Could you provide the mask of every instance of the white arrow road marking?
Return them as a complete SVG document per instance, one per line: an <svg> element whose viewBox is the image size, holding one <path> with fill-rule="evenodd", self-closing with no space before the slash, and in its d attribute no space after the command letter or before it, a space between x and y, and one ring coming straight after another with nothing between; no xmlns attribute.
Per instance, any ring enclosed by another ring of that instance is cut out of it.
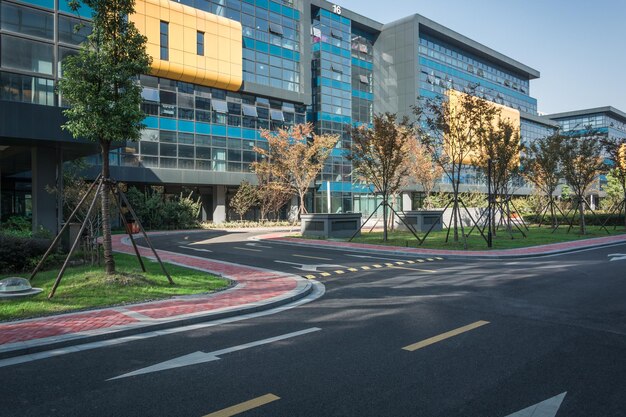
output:
<svg viewBox="0 0 626 417"><path fill-rule="evenodd" d="M346 256L361 258L367 258L383 260L400 261L407 261L407 258L402 259L390 258L374 256L360 255L347 254Z"/></svg>
<svg viewBox="0 0 626 417"><path fill-rule="evenodd" d="M330 268L347 268L343 265L329 264L305 264L289 262L287 261L275 260L274 262L283 264L292 265L297 269L304 271L313 272L317 272L317 268L323 267Z"/></svg>
<svg viewBox="0 0 626 417"><path fill-rule="evenodd" d="M505 417L555 417L567 392L563 392L563 393L548 399L507 416Z"/></svg>
<svg viewBox="0 0 626 417"><path fill-rule="evenodd" d="M626 254L608 254L610 255L606 255L611 258L610 261L613 261L626 260Z"/></svg>
<svg viewBox="0 0 626 417"><path fill-rule="evenodd" d="M194 248L186 246L179 246L179 248L187 249L196 251L207 252L212 252L211 250L198 248Z"/></svg>
<svg viewBox="0 0 626 417"><path fill-rule="evenodd" d="M269 246L265 246L258 243L246 243L247 246L251 246L255 247L266 248L271 249L273 247Z"/></svg>
<svg viewBox="0 0 626 417"><path fill-rule="evenodd" d="M295 337L314 332L320 331L321 328L314 327L311 328L278 336L244 344L224 349L206 353L199 351L163 362L109 379L108 381L118 379L175 368L204 363L221 359L219 356L238 351Z"/></svg>

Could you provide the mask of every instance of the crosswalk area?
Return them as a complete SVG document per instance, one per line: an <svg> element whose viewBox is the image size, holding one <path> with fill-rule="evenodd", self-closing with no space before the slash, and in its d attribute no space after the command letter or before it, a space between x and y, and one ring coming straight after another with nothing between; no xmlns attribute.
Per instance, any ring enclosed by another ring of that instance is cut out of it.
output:
<svg viewBox="0 0 626 417"><path fill-rule="evenodd" d="M367 271L388 268L396 268L408 265L418 265L438 261L442 261L445 259L441 257L430 257L428 258L419 258L415 259L390 262L383 262L366 265L349 267L337 269L325 268L329 270L324 270L309 274L301 275L305 278L310 279L318 279L347 274L362 271ZM415 269L414 271L435 272L431 270Z"/></svg>

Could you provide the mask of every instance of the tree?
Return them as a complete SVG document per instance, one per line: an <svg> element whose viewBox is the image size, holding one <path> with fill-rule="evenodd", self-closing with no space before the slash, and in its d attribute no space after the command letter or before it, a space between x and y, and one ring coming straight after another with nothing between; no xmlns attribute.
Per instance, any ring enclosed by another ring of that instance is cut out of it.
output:
<svg viewBox="0 0 626 417"><path fill-rule="evenodd" d="M550 135L536 140L529 144L524 150L524 154L522 160L522 176L527 180L532 183L547 197L550 211L552 228L556 228L558 225L554 200L554 194L558 186L562 176L560 162L561 153L563 140L563 136L558 131Z"/></svg>
<svg viewBox="0 0 626 417"><path fill-rule="evenodd" d="M478 148L481 138L488 134L488 130L499 112L495 105L478 96L477 85L471 85L462 92L451 90L444 96L437 96L433 98L421 98L419 104L413 107L413 111L418 121L418 136L430 153L434 162L440 166L451 183L453 196L452 204L453 234L455 243L459 241L460 204L459 191L461 180L461 175L467 164L471 163L474 154Z"/></svg>
<svg viewBox="0 0 626 417"><path fill-rule="evenodd" d="M604 159L602 156L602 146L598 132L588 127L578 134L564 137L560 160L562 165L562 172L564 178L571 188L576 200L576 204L578 208L580 217L580 233L584 235L586 231L585 216L586 194L604 168Z"/></svg>
<svg viewBox="0 0 626 417"><path fill-rule="evenodd" d="M243 221L243 216L258 202L258 198L257 191L249 182L244 180L240 184L236 193L231 200L230 203L231 208L240 216L240 221Z"/></svg>
<svg viewBox="0 0 626 417"><path fill-rule="evenodd" d="M600 139L605 153L610 161L609 163L612 167L611 174L621 187L622 192L622 196L621 200L626 202L626 138L609 137L607 136ZM625 228L626 226L626 214L625 216Z"/></svg>
<svg viewBox="0 0 626 417"><path fill-rule="evenodd" d="M406 162L408 165L408 180L421 186L425 196L425 202L426 208L431 208L431 195L436 184L443 174L443 170L439 165L435 164L430 154L425 146L416 139L408 142L408 157Z"/></svg>
<svg viewBox="0 0 626 417"><path fill-rule="evenodd" d="M347 157L352 163L354 172L367 183L373 185L376 192L382 194L383 204L383 240L387 241L388 227L387 222L389 197L399 191L409 172L407 161L409 143L415 140L413 128L406 116L398 122L396 114L387 113L374 116L372 129L363 125L352 129L351 133L352 141Z"/></svg>
<svg viewBox="0 0 626 417"><path fill-rule="evenodd" d="M68 119L62 128L67 130L76 138L83 138L99 143L102 157L102 176L104 183L101 194L102 224L105 270L107 274L112 274L116 271L112 254L110 212L110 183L109 154L112 143L139 139L145 114L140 110L141 98L141 87L137 80L139 75L148 72L151 60L145 50L146 38L139 33L133 23L127 17L134 12L134 0L82 0L81 2L93 10L92 23L94 29L82 46L78 55L66 57L63 69L63 79L59 80L59 91L71 107L63 112ZM70 5L74 11L79 9L79 1L73 0Z"/></svg>
<svg viewBox="0 0 626 417"><path fill-rule="evenodd" d="M312 123L294 125L291 129L279 129L275 132L263 130L260 135L267 140L269 147L265 149L256 147L255 151L262 156L267 158L273 166L273 174L280 178L283 183L288 185L291 190L299 196L299 215L306 213L305 196L308 189L314 182L339 139L339 135L320 135L313 133Z"/></svg>
<svg viewBox="0 0 626 417"><path fill-rule="evenodd" d="M487 133L478 137L478 146L479 152L474 155L474 164L478 166L486 178L491 181L492 193L496 196L508 196L510 192L509 187L510 181L519 170L520 153L522 149L520 141L520 131L509 119L498 116L496 122L487 127ZM489 226L493 235L496 236L495 216L491 215ZM510 207L507 199L506 205L507 213L507 229L511 230ZM488 202L493 205L494 201Z"/></svg>
<svg viewBox="0 0 626 417"><path fill-rule="evenodd" d="M271 159L266 157L264 160L253 163L252 168L257 177L258 184L256 188L256 193L258 200L261 221L268 220L268 213L277 213L289 200L292 196L292 191L289 185L283 181L283 177L275 172L276 166L272 164Z"/></svg>

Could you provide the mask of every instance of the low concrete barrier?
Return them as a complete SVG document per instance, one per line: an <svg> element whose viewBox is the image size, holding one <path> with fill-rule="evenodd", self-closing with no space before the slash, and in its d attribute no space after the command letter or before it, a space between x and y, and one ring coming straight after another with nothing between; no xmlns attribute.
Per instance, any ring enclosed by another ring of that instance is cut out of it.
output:
<svg viewBox="0 0 626 417"><path fill-rule="evenodd" d="M310 214L305 214L301 216L301 232L304 237L342 238L348 238L358 231L361 225L362 217L362 213L312 213Z"/></svg>

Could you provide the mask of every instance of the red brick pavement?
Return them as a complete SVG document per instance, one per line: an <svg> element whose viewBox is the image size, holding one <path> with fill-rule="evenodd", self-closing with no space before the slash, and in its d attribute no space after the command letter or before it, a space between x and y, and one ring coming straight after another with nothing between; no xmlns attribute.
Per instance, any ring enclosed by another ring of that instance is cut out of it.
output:
<svg viewBox="0 0 626 417"><path fill-rule="evenodd" d="M503 250L463 251L455 250L444 250L413 248L356 243L285 237L290 233L280 232L258 236L259 239L301 245L306 246L307 245L319 247L338 248L338 247L350 249L385 252L403 253L419 255L444 256L481 257L533 256L574 250L588 248L616 243L626 243L626 234L603 237L529 247Z"/></svg>
<svg viewBox="0 0 626 417"><path fill-rule="evenodd" d="M141 325L143 315L146 321L157 319L171 319L188 314L215 311L219 309L241 307L247 304L271 299L288 293L296 288L298 283L294 276L200 258L187 256L165 251L158 251L163 261L213 272L236 281L239 285L231 290L217 293L203 297L180 298L135 305L124 308L97 310L0 324L0 346L18 342L32 341L52 337L105 329L115 330L127 325ZM113 237L114 251L129 253L134 253L132 248L127 243L123 235L117 235ZM140 248L142 255L150 257L152 253L149 249ZM123 310L141 315L124 315Z"/></svg>

